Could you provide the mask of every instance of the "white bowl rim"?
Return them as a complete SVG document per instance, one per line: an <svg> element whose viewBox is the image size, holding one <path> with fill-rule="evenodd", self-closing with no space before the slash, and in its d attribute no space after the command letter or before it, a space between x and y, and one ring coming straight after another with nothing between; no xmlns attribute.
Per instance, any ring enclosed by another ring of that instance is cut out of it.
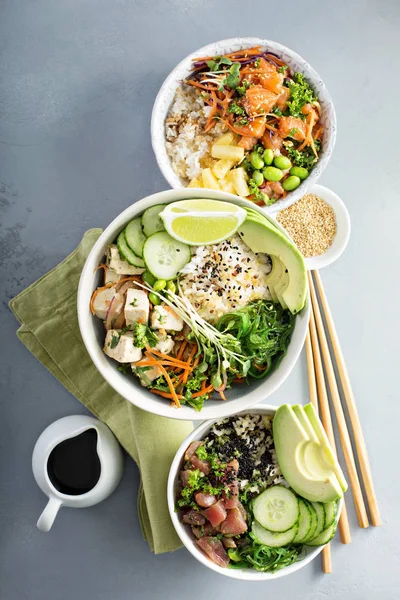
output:
<svg viewBox="0 0 400 600"><path fill-rule="evenodd" d="M203 439L206 434L219 419L211 419L197 426L186 438L182 443L177 451L170 468L167 485L167 497L169 513L175 530L186 549L200 562L205 566L220 574L231 578L249 581L263 581L277 579L293 573L304 567L312 561L322 550L324 546L314 547L316 548L308 547L306 557L299 561L274 573L264 573L249 569L235 569L223 568L212 562L195 544L193 539L188 532L186 526L179 521L178 515L175 509L175 486L185 450L192 441ZM279 407L268 404L259 404L248 410L244 410L235 414L235 416L246 414L274 414ZM338 509L338 514L340 514L344 501L340 499Z"/></svg>
<svg viewBox="0 0 400 600"><path fill-rule="evenodd" d="M295 327L287 353L278 368L264 382L244 396L227 401L205 403L204 407L200 413L187 406L176 409L171 408L168 402L162 402L158 397L152 398L152 394L145 388L136 388L130 380L111 365L96 338L92 315L89 308L90 298L94 288L95 270L104 255L106 246L114 240L119 232L130 220L150 206L193 197L193 189L182 188L169 190L153 194L134 203L117 216L99 237L89 254L82 271L78 288L77 303L78 321L82 338L89 355L99 372L111 387L123 397L134 405L148 412L177 420L203 421L212 418L222 418L255 405L276 391L289 375L297 361L303 347L306 335L310 310L310 305L307 286L307 304L297 317ZM202 189L194 189L197 197L215 198L236 203L242 206L250 206L265 216L282 232L289 237L282 227L270 215L266 215L260 208L248 201L230 194ZM292 337L296 334L296 346Z"/></svg>
<svg viewBox="0 0 400 600"><path fill-rule="evenodd" d="M309 189L308 193L313 194L319 197L329 204L333 209L335 213L337 226L337 231L334 239L330 247L321 255L304 259L307 269L312 270L321 269L335 262L342 254L346 248L351 234L351 219L347 208L342 199L333 191L327 187L319 184L315 184Z"/></svg>
<svg viewBox="0 0 400 600"><path fill-rule="evenodd" d="M324 171L331 157L335 145L337 124L335 107L331 96L322 78L312 66L296 52L284 45L274 41L256 37L236 37L216 41L208 44L190 53L177 64L162 83L154 103L151 118L151 141L155 157L160 170L166 180L172 188L179 188L184 187L179 177L173 169L165 148L164 122L162 128L156 127L159 121L165 94L173 88L175 89L179 83L177 72L184 68L194 58L206 55L215 55L217 46L228 49L233 45L240 44L245 48L259 45L269 47L276 52L287 52L296 63L305 65L308 73L307 78L318 82L320 89L319 95L322 91L326 102L330 109L331 116L330 120L332 128L323 156L318 162L318 171L315 167L307 179L295 190L289 193L286 198L264 209L270 214L274 214L296 202L300 197L304 195L312 184L316 183Z"/></svg>

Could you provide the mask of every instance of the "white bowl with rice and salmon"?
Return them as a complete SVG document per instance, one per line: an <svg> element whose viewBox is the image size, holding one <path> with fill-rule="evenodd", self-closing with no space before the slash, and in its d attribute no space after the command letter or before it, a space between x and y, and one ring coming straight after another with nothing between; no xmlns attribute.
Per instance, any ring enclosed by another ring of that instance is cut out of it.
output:
<svg viewBox="0 0 400 600"><path fill-rule="evenodd" d="M330 159L336 139L336 117L333 102L321 78L305 60L287 47L272 41L258 38L233 38L210 44L190 54L171 72L160 89L153 108L151 127L152 144L158 164L164 176L172 187L206 188L236 194L249 200L273 213L289 206L305 194L310 185L316 183Z"/></svg>
<svg viewBox="0 0 400 600"><path fill-rule="evenodd" d="M347 486L343 473L330 445L322 425L312 405L285 405L278 407L261 405L226 418L206 422L197 427L183 442L172 463L167 486L168 507L173 524L184 546L203 565L224 576L249 581L265 581L288 575L302 568L312 561L335 535Z"/></svg>
<svg viewBox="0 0 400 600"><path fill-rule="evenodd" d="M78 292L78 315L81 334L92 361L106 380L122 397L146 411L176 419L199 420L222 417L255 405L275 391L288 376L298 358L305 340L309 315L307 278L303 258L281 226L251 203L230 194L208 190L179 189L158 193L136 202L117 217L101 235L90 252L82 272Z"/></svg>

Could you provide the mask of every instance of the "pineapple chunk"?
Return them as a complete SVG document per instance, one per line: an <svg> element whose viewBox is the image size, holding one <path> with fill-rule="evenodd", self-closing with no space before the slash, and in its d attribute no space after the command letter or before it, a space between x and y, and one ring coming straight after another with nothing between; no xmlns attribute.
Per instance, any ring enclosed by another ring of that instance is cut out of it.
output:
<svg viewBox="0 0 400 600"><path fill-rule="evenodd" d="M220 188L217 180L213 174L210 168L207 168L202 170L202 179L203 187L209 189L220 190Z"/></svg>
<svg viewBox="0 0 400 600"><path fill-rule="evenodd" d="M232 181L226 178L222 179L220 179L218 183L219 183L221 190L227 193L235 194L236 193Z"/></svg>
<svg viewBox="0 0 400 600"><path fill-rule="evenodd" d="M199 188L203 187L203 185L201 181L197 178L193 178L187 186L189 188Z"/></svg>
<svg viewBox="0 0 400 600"><path fill-rule="evenodd" d="M211 154L213 158L229 160L236 162L240 162L244 157L244 148L236 146L216 144L214 144L211 150Z"/></svg>
<svg viewBox="0 0 400 600"><path fill-rule="evenodd" d="M234 140L234 134L231 132L227 132L221 136L215 141L215 145L228 145L233 144Z"/></svg>
<svg viewBox="0 0 400 600"><path fill-rule="evenodd" d="M219 159L215 164L212 170L215 176L219 179L223 179L233 166L234 165L234 161Z"/></svg>
<svg viewBox="0 0 400 600"><path fill-rule="evenodd" d="M246 197L250 195L250 191L246 182L246 177L245 179L246 173L244 168L240 167L230 171L228 175L230 180L233 184L235 191L238 195L242 197Z"/></svg>

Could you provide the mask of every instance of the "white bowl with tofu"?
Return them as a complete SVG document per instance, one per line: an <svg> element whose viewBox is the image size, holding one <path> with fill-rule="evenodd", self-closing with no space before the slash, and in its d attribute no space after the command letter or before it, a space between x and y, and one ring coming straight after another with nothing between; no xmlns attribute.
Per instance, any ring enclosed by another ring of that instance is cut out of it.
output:
<svg viewBox="0 0 400 600"><path fill-rule="evenodd" d="M151 207L168 204L176 201L197 198L204 198L229 202L245 208L251 207L265 217L265 213L247 201L226 193L208 190L177 189L157 193L136 202L120 214L103 232L93 247L84 266L79 284L77 305L80 331L87 350L93 362L104 379L125 399L142 409L155 414L181 420L201 420L223 417L257 404L273 393L284 381L291 371L298 358L304 343L309 319L309 305L308 296L304 309L296 315L294 327L286 354L272 373L263 380L256 379L251 385L234 385L226 391L226 401L207 399L200 413L187 404L175 409L167 398L152 393L145 387L146 381L141 382L130 372L122 372L120 363L135 363L146 357L132 343L132 332L124 329L125 322L149 321L149 325L156 337L158 350L167 354L171 351L170 331L178 332L183 330L183 322L170 312L167 305L151 306L149 316L149 302L145 294L139 289L129 287L129 278L144 272L139 260L137 265L130 265L129 272L115 249L114 242L127 224ZM106 254L113 272L106 269L106 284L99 294L94 294L103 280L103 271L97 267L105 261ZM126 282L120 281L121 287L110 303L111 295L107 292L115 278L123 275ZM129 294L124 311L120 315L119 296L124 293ZM282 227L267 215L268 220L288 238ZM102 319L114 324L106 333ZM147 367L144 377L152 377L151 369ZM95 308L98 316L92 314L91 308ZM102 350L105 346L108 356Z"/></svg>
<svg viewBox="0 0 400 600"><path fill-rule="evenodd" d="M201 57L215 57L245 49L261 46L262 50L275 54L294 72L300 72L316 93L321 110L320 123L323 127L322 146L318 161L313 167L308 177L293 191L289 191L274 204L262 207L266 212L272 214L291 205L306 193L308 188L318 180L329 162L334 147L336 136L336 116L333 101L322 79L309 63L292 50L274 41L253 37L237 37L211 43L195 51L183 59L170 73L160 88L153 107L151 123L151 136L153 148L158 165L165 178L173 188L186 187L192 178L199 179L199 175L193 165L197 159L204 160L203 149L216 141L211 135L212 131L204 136L204 144L196 143L196 147L191 148L183 143L176 148L177 165L185 156L189 166L188 177L183 177L181 168L173 168L171 157L165 144L171 141L166 132L166 119L170 116L169 111L174 103L177 90L182 87L182 82L193 72L195 60ZM227 179L224 173L214 176L208 163L203 165L200 161L203 182L202 186L213 189L219 189L245 197L250 193L246 182L234 182L235 191L232 190L232 180L226 184L221 182ZM189 122L199 113L199 105L188 108ZM188 140L196 140L197 134L188 129ZM217 159L230 158L224 153L212 155ZM188 99L183 97L179 106L184 106Z"/></svg>

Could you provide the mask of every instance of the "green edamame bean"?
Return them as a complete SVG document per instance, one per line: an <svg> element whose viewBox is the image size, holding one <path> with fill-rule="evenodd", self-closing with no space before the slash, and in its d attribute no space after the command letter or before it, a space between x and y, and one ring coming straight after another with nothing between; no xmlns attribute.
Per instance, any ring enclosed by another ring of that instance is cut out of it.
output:
<svg viewBox="0 0 400 600"><path fill-rule="evenodd" d="M145 271L142 275L142 278L144 282L151 286L153 286L156 281L156 279L149 271Z"/></svg>
<svg viewBox="0 0 400 600"><path fill-rule="evenodd" d="M281 180L283 176L283 172L279 169L275 167L270 166L265 168L264 168L262 172L266 180L276 182Z"/></svg>
<svg viewBox="0 0 400 600"><path fill-rule="evenodd" d="M156 306L161 304L161 299L155 294L151 292L149 295L149 299L152 304Z"/></svg>
<svg viewBox="0 0 400 600"><path fill-rule="evenodd" d="M160 292L158 291L162 291L165 288L167 284L166 280L158 280L154 283L153 288L154 290Z"/></svg>
<svg viewBox="0 0 400 600"><path fill-rule="evenodd" d="M260 154L254 151L253 151L250 156L250 161L253 167L258 170L264 167L264 163L263 159Z"/></svg>
<svg viewBox="0 0 400 600"><path fill-rule="evenodd" d="M176 286L174 282L175 281L169 280L166 285L166 290L172 293L175 293L176 291Z"/></svg>
<svg viewBox="0 0 400 600"><path fill-rule="evenodd" d="M305 180L308 177L309 173L307 169L303 167L299 167L295 166L289 170L290 175L296 176L300 178L301 180Z"/></svg>
<svg viewBox="0 0 400 600"><path fill-rule="evenodd" d="M285 191L291 191L295 189L300 185L301 181L299 177L297 176L292 175L283 181L282 186Z"/></svg>
<svg viewBox="0 0 400 600"><path fill-rule="evenodd" d="M272 149L266 149L263 154L263 158L266 165L268 166L272 165L274 159L274 155Z"/></svg>
<svg viewBox="0 0 400 600"><path fill-rule="evenodd" d="M292 166L292 164L289 158L285 156L281 155L278 156L274 158L274 165L278 168L282 170L290 169Z"/></svg>
<svg viewBox="0 0 400 600"><path fill-rule="evenodd" d="M252 176L257 186L263 185L264 177L260 170L255 170Z"/></svg>

